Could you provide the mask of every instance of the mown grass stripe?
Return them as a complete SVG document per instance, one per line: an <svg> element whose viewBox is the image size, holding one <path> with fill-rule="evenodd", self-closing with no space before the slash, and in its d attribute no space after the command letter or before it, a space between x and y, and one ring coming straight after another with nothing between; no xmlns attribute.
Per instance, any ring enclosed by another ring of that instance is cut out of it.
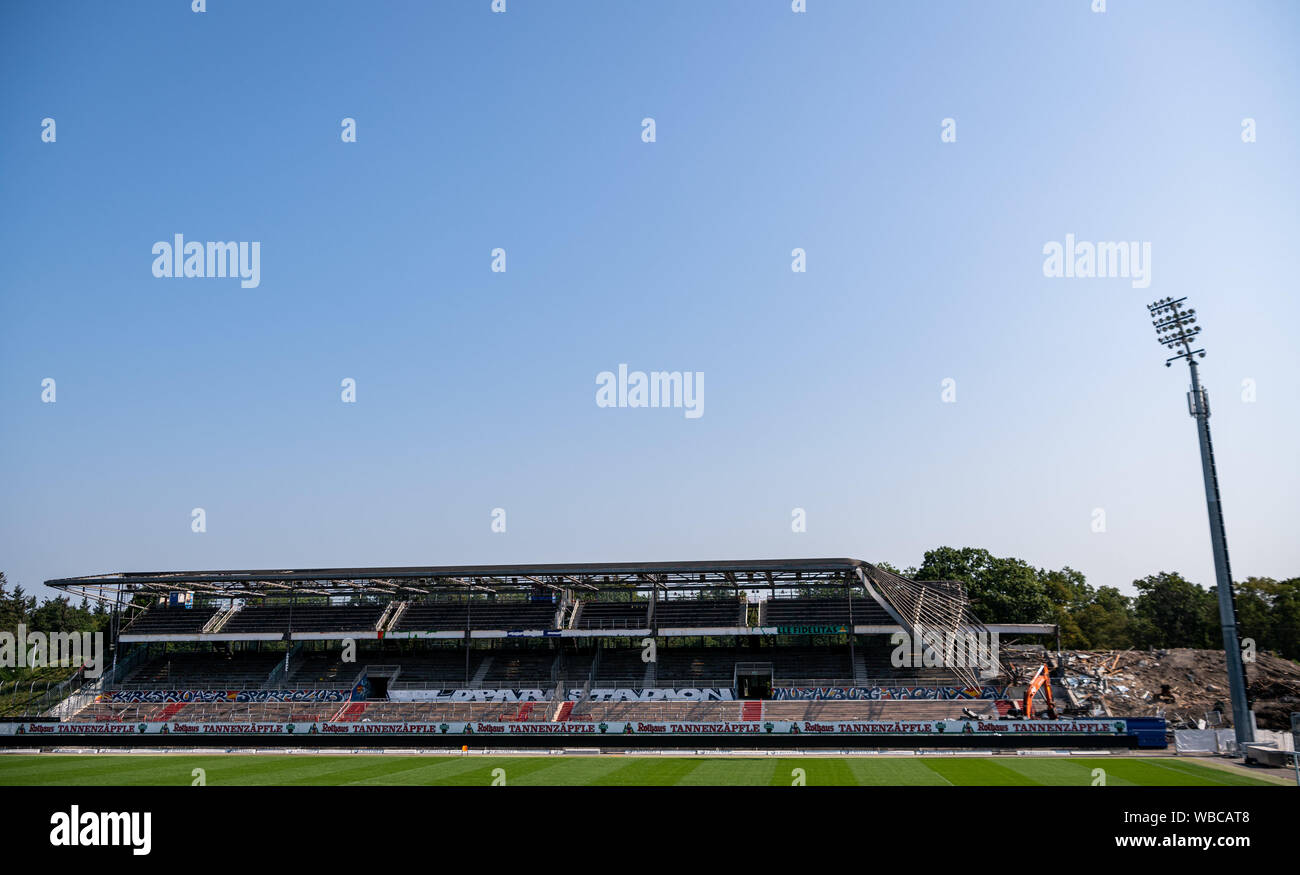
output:
<svg viewBox="0 0 1300 875"><path fill-rule="evenodd" d="M0 786L78 786L189 785L195 768L203 768L208 786L341 786L348 785L487 786L493 782L493 769L504 769L506 786L791 786L795 769L802 769L805 786L894 786L917 785L993 786L1087 786L1094 783L1093 769L1104 769L1107 786L1235 786L1268 785L1270 781L1192 762L1161 757L1070 758L1026 757L933 757L865 756L861 757L591 756L451 756L405 754L211 755L0 755Z"/></svg>

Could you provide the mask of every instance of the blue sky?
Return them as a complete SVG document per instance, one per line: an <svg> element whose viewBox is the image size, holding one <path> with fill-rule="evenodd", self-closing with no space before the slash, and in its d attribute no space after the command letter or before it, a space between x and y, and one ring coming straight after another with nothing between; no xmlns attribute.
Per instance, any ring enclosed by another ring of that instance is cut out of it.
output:
<svg viewBox="0 0 1300 875"><path fill-rule="evenodd" d="M0 7L0 253L0 569L31 590L48 578L125 570L832 556L914 565L934 545L978 546L1116 586L1164 569L1210 584L1213 571L1185 368L1165 369L1143 305L1158 297L1188 295L1203 318L1205 363L1234 577L1300 575L1296 369L1300 8L1293 3L1134 2L956 3L809 2L803 15L783 1L640 3L510 1L500 15L487 2L294 4L211 1L203 15L172 3L9 2ZM705 373L704 414L596 406L596 374L619 367ZM151 246L178 233L193 241L260 241L262 281L153 277ZM1076 239L1151 243L1151 282L1043 276L1045 243ZM340 141L342 118L356 119L357 143ZM357 380L357 403L340 401L343 378ZM941 142L942 119L956 119L957 142ZM190 531L194 507L207 511L207 532ZM793 248L807 251L807 272L791 272ZM41 403L45 377L57 380L57 402ZM792 509L806 510L807 532L791 532ZM507 271L490 271L495 247L507 250ZM1255 118L1257 142L1242 142L1242 119ZM495 507L506 509L506 532L490 531ZM641 141L644 117L656 119L656 142ZM45 117L56 120L56 142L41 142ZM943 379L955 380L956 403L941 400Z"/></svg>

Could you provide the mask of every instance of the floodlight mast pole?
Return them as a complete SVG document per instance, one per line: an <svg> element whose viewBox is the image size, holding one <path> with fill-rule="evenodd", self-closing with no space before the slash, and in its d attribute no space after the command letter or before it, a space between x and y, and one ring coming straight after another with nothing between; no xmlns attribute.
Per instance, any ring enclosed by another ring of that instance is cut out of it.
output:
<svg viewBox="0 0 1300 875"><path fill-rule="evenodd" d="M1201 330L1200 326L1193 327L1196 321L1194 309L1182 309L1186 298L1173 299L1166 297L1148 306L1160 342L1176 354L1165 361L1168 368L1177 359L1185 359L1189 366L1192 387L1188 394L1189 414L1196 419L1216 577L1219 610L1236 739L1239 745L1254 741L1254 727L1247 700L1244 670L1238 636L1237 617L1216 468L1208 419L1210 415L1208 394L1200 384L1197 357L1205 358L1205 349L1192 349L1192 343Z"/></svg>

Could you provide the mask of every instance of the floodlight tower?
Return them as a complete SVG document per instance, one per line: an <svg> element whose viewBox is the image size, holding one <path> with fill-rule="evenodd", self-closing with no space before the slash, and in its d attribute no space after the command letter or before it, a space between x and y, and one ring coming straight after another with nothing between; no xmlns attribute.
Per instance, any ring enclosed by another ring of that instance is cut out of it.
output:
<svg viewBox="0 0 1300 875"><path fill-rule="evenodd" d="M1191 388L1188 394L1189 414L1196 418L1216 577L1218 602L1236 737L1239 745L1254 741L1254 729L1246 697L1246 687L1238 635L1236 611L1216 469L1208 421L1210 414L1207 392L1200 386L1197 359L1206 357L1205 349L1193 349L1192 345L1202 329L1196 324L1195 310L1182 308L1186 298L1174 299L1167 297L1148 305L1159 342L1176 354L1165 361L1168 368L1175 360L1184 359L1188 362L1191 378Z"/></svg>

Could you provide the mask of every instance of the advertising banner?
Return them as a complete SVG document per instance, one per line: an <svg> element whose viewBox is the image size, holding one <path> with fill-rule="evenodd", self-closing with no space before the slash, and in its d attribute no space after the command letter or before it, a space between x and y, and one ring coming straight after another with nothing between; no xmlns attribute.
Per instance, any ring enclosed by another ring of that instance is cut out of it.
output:
<svg viewBox="0 0 1300 875"><path fill-rule="evenodd" d="M577 736L599 734L628 735L757 735L761 734L902 735L920 736L1049 734L1063 736L1127 734L1125 720L1017 721L964 719L920 721L745 721L703 722L658 721L551 722L482 722L478 721L396 722L205 723L180 721L158 722L102 722L88 723L43 721L0 723L0 735L28 736L32 738L138 734L255 736L264 735L537 735Z"/></svg>

